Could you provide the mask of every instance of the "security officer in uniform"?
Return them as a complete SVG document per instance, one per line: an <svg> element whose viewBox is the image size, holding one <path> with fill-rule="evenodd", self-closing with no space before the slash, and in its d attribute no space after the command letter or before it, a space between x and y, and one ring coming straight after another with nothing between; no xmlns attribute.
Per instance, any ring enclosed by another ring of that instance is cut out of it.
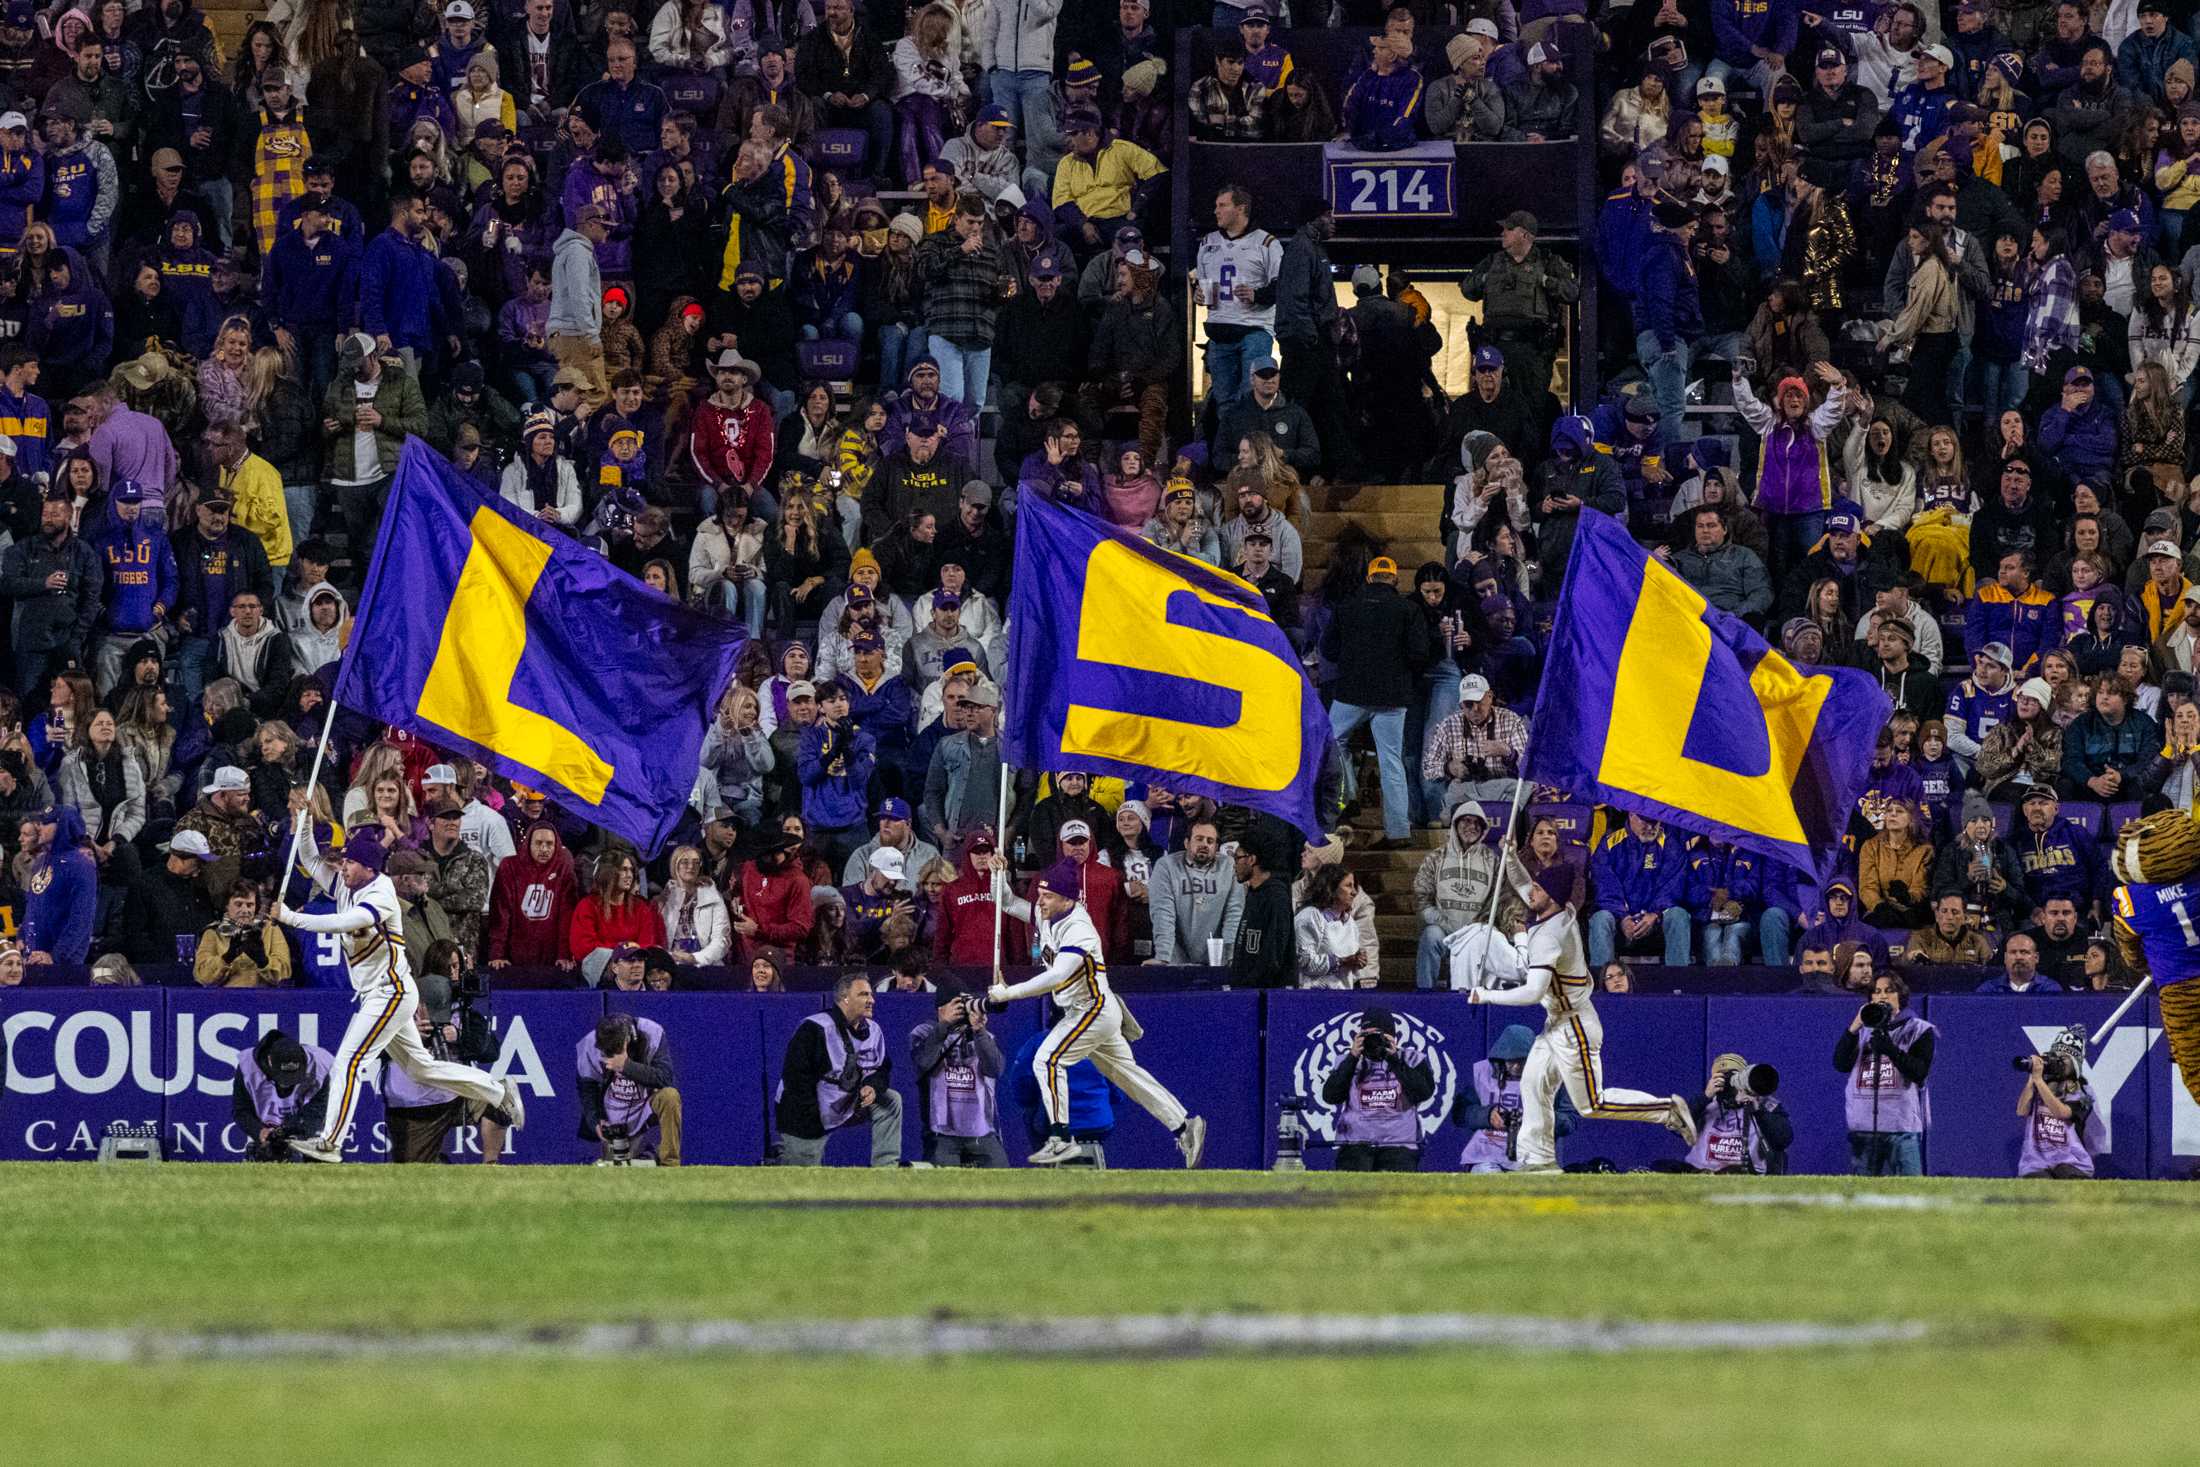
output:
<svg viewBox="0 0 2200 1467"><path fill-rule="evenodd" d="M1503 354L1509 373L1539 404L1549 389L1555 343L1565 338L1561 307L1579 301L1579 281L1568 262L1536 246L1537 219L1527 211L1515 210L1501 221L1500 248L1468 271L1459 285L1464 298L1483 302L1483 320L1475 332L1474 345L1495 345Z"/></svg>

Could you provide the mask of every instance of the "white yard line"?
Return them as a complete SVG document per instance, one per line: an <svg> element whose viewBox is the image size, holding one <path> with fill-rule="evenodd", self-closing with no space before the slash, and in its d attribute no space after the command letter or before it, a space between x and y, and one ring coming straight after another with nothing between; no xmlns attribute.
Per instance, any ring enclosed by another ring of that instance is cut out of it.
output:
<svg viewBox="0 0 2200 1467"><path fill-rule="evenodd" d="M1958 1205L1959 1199L1934 1195L1858 1192L1791 1193L1767 1192L1734 1192L1709 1195L1703 1200L1712 1205L1925 1211L1947 1209Z"/></svg>
<svg viewBox="0 0 2200 1467"><path fill-rule="evenodd" d="M1516 1351L1596 1353L1787 1350L1914 1343L1928 1336L1924 1323L1903 1321L1842 1325L1789 1321L1637 1321L1435 1313L1387 1315L1230 1314L1118 1316L1032 1320L965 1320L913 1317L771 1323L724 1321L561 1325L398 1334L370 1332L201 1332L122 1328L0 1332L0 1364L66 1359L115 1363L256 1361L294 1359L404 1360L514 1356L591 1359L633 1356L761 1355L830 1357L1051 1356L1148 1357L1232 1353L1348 1353L1470 1346Z"/></svg>

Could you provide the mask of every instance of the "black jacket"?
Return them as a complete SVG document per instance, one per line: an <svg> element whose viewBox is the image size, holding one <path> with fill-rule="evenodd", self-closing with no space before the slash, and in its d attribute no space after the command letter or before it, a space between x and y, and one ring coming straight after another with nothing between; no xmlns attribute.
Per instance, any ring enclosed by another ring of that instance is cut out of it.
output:
<svg viewBox="0 0 2200 1467"><path fill-rule="evenodd" d="M853 32L850 48L845 56L821 23L797 44L794 74L797 89L823 108L828 93L863 94L874 100L886 100L895 77L886 50L865 32L860 22Z"/></svg>
<svg viewBox="0 0 2200 1467"><path fill-rule="evenodd" d="M1401 1052L1384 1062L1399 1078L1403 1099L1416 1109L1435 1093L1434 1070L1425 1055L1416 1063L1408 1063ZM1323 1081L1322 1098L1327 1105L1341 1106L1349 1095L1352 1081L1363 1060L1348 1053Z"/></svg>
<svg viewBox="0 0 2200 1467"><path fill-rule="evenodd" d="M1417 676L1434 656L1425 619L1416 609L1413 600L1384 583L1370 582L1337 607L1323 636L1320 652L1338 671L1331 693L1336 701L1372 710L1409 707L1417 695Z"/></svg>
<svg viewBox="0 0 2200 1467"><path fill-rule="evenodd" d="M962 565L970 584L998 606L1004 606L1009 584L1012 552L1008 534L989 516L974 533L965 529L958 514L939 526L936 544L937 564L953 562Z"/></svg>
<svg viewBox="0 0 2200 1467"><path fill-rule="evenodd" d="M782 1067L782 1087L775 1109L775 1122L780 1135L817 1140L825 1134L816 1094L817 1085L827 1076L828 1059L824 1033L817 1025L801 1023L789 1042ZM856 1088L868 1085L882 1098L888 1090L892 1065L891 1050L888 1046L876 1071L863 1072ZM852 1052L857 1041L836 1006L825 1010L831 1022L842 1031L844 1041Z"/></svg>
<svg viewBox="0 0 2200 1467"><path fill-rule="evenodd" d="M1073 389L1086 375L1087 347L1085 325L1071 289L1065 284L1050 303L1042 303L1033 291L1022 291L999 312L994 367L1004 384L1014 383L1027 388L1051 381Z"/></svg>
<svg viewBox="0 0 2200 1467"><path fill-rule="evenodd" d="M165 859L148 864L137 881L132 884L122 925L120 948L133 964L188 965L191 957L178 949L178 937L194 938L217 923L219 915L205 888L194 876L177 876L168 870Z"/></svg>
<svg viewBox="0 0 2200 1467"><path fill-rule="evenodd" d="M1288 877L1274 874L1259 886L1246 888L1243 911L1231 963L1232 982L1255 988L1286 988L1296 985L1296 947Z"/></svg>

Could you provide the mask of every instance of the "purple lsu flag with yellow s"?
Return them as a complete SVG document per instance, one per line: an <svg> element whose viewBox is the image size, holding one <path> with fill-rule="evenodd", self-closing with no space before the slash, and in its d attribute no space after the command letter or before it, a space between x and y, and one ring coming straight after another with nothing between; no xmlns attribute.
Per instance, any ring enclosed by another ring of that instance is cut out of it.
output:
<svg viewBox="0 0 2200 1467"><path fill-rule="evenodd" d="M670 835L692 793L703 739L744 637L740 627L693 612L617 569L604 556L476 488L416 437L405 442L334 694L335 701L443 747L462 750L517 782L553 791L564 806L653 854Z"/></svg>
<svg viewBox="0 0 2200 1467"><path fill-rule="evenodd" d="M1617 520L1585 508L1574 539L1536 708L1524 773L1533 783L1588 797L1747 849L1816 875L1835 853L1892 705L1870 677L1851 669L1797 668L1739 618L1712 607L1674 571L1647 553Z"/></svg>
<svg viewBox="0 0 2200 1467"><path fill-rule="evenodd" d="M1317 837L1313 790L1330 731L1328 720L1295 652L1256 586L1200 561L1168 551L1037 494L1025 494L1018 504L1005 736L1007 761L1018 768L1098 772L1268 811Z"/></svg>

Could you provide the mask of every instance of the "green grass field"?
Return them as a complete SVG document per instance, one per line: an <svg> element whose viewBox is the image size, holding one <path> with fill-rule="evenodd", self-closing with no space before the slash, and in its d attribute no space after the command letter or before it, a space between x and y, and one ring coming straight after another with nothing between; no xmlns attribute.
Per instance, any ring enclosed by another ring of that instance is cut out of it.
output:
<svg viewBox="0 0 2200 1467"><path fill-rule="evenodd" d="M646 1357L600 1362L506 1354L476 1360L0 1365L0 1439L16 1462L887 1462L896 1467L1006 1463L1295 1463L1369 1444L1444 1460L1578 1459L1596 1463L1971 1461L2190 1462L2200 1354L2200 1211L2175 1184L1871 1183L1925 1207L1722 1206L1720 1195L1783 1192L1802 1202L1866 1188L1833 1179L1337 1177L1215 1173L1021 1174L392 1168L0 1166L0 1332L76 1328L407 1331L628 1321L842 1319L945 1314L984 1319L1225 1311L1379 1314L1439 1311L1705 1323L1702 1352L1589 1355L1450 1348L1411 1353L1136 1359ZM1923 1343L1744 1354L1718 1348L1712 1323L1732 1320L1925 1323Z"/></svg>

